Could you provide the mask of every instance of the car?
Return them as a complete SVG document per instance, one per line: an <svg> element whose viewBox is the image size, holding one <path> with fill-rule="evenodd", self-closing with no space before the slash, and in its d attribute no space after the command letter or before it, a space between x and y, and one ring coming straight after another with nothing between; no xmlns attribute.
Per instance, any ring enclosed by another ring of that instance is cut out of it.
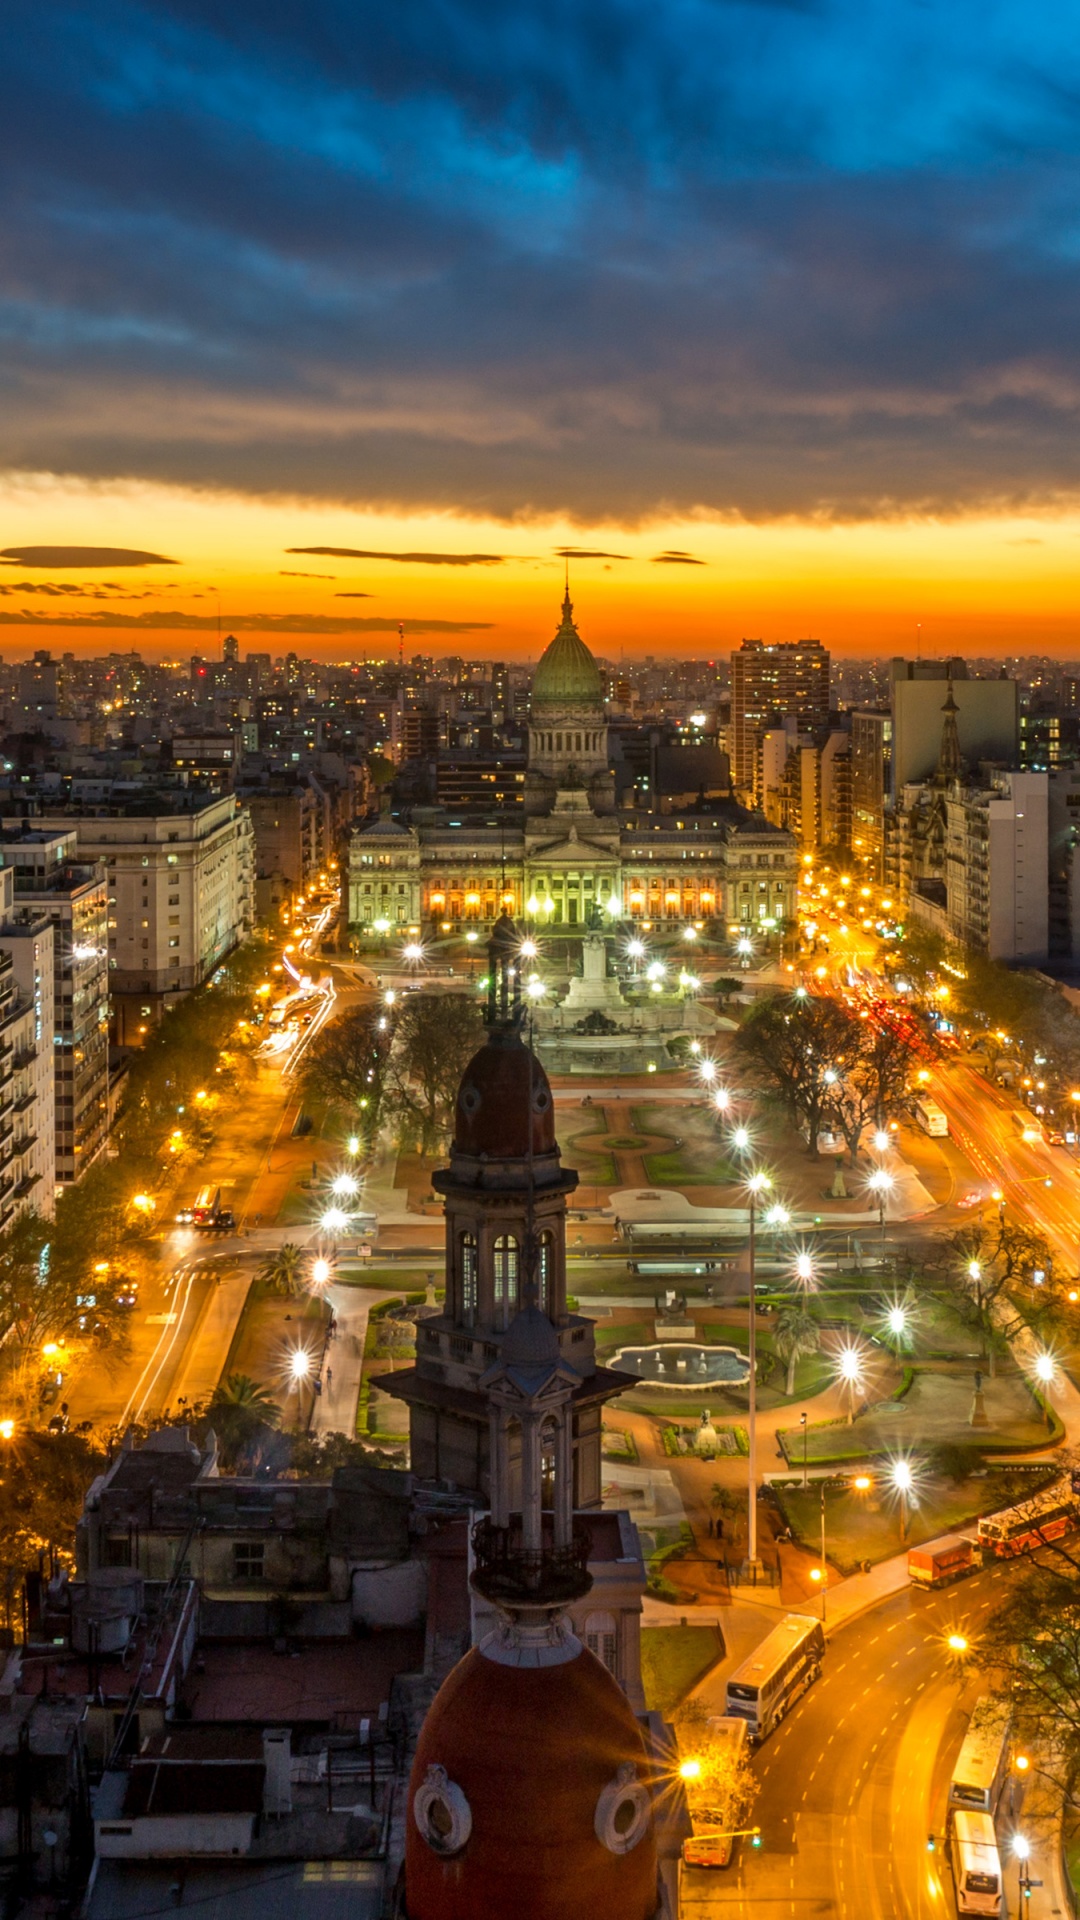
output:
<svg viewBox="0 0 1080 1920"><path fill-rule="evenodd" d="M191 1205L180 1210L175 1217L176 1223L180 1225L191 1225L193 1218L193 1210Z"/></svg>
<svg viewBox="0 0 1080 1920"><path fill-rule="evenodd" d="M969 1208L980 1205L984 1198L984 1193L977 1189L968 1191L957 1200L956 1205L961 1208Z"/></svg>
<svg viewBox="0 0 1080 1920"><path fill-rule="evenodd" d="M1065 1144L1065 1137L1064 1132L1056 1128L1046 1128L1046 1138L1049 1144L1057 1146Z"/></svg>

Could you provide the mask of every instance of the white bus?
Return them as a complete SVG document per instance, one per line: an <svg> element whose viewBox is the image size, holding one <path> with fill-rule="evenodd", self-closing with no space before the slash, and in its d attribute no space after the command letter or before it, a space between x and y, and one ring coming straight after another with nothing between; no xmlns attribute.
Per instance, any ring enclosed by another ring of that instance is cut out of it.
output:
<svg viewBox="0 0 1080 1920"><path fill-rule="evenodd" d="M988 1813L958 1811L953 1814L950 1835L950 1852L957 1908L959 1914L992 1915L997 1919L1001 1912L1001 1867L993 1821Z"/></svg>
<svg viewBox="0 0 1080 1920"><path fill-rule="evenodd" d="M933 1137L946 1137L949 1133L948 1119L941 1107L931 1099L924 1097L917 1102L914 1111L914 1116L918 1125L924 1132Z"/></svg>
<svg viewBox="0 0 1080 1920"><path fill-rule="evenodd" d="M970 1723L953 1771L948 1798L949 1809L984 1812L994 1816L1009 1771L1010 1761L1010 1730L1007 1716Z"/></svg>
<svg viewBox="0 0 1080 1920"><path fill-rule="evenodd" d="M1043 1132L1039 1119L1026 1108L1013 1109L1012 1122L1017 1132L1024 1141L1030 1144L1037 1144L1043 1140Z"/></svg>
<svg viewBox="0 0 1080 1920"><path fill-rule="evenodd" d="M802 1693L819 1677L826 1644L821 1623L811 1616L789 1613L727 1680L725 1715L746 1720L752 1742L764 1740Z"/></svg>

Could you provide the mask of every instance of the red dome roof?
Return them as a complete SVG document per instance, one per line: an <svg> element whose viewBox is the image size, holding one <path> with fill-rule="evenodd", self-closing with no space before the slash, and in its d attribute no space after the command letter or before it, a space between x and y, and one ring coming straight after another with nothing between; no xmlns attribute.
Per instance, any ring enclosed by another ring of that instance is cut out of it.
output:
<svg viewBox="0 0 1080 1920"><path fill-rule="evenodd" d="M406 1906L409 1920L652 1920L658 1909L657 1858L648 1796L642 1791L650 1772L640 1728L619 1686L599 1660L584 1648L563 1665L538 1667L499 1664L474 1647L450 1674L432 1704L421 1732L410 1780L406 1846ZM446 1831L448 1851L440 1852L421 1831L434 1795L435 1837Z"/></svg>
<svg viewBox="0 0 1080 1920"><path fill-rule="evenodd" d="M458 1093L453 1149L457 1152L476 1157L526 1158L531 1150L534 1156L550 1155L556 1151L553 1098L546 1073L536 1056L524 1045L518 1033L495 1031L466 1068Z"/></svg>

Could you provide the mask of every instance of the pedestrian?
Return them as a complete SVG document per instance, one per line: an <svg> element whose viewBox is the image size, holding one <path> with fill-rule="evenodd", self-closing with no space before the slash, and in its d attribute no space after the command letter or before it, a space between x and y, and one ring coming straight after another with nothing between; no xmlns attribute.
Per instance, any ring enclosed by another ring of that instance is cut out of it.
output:
<svg viewBox="0 0 1080 1920"><path fill-rule="evenodd" d="M332 1384L332 1371L330 1367L327 1367L326 1374L326 1384L329 1391Z"/></svg>

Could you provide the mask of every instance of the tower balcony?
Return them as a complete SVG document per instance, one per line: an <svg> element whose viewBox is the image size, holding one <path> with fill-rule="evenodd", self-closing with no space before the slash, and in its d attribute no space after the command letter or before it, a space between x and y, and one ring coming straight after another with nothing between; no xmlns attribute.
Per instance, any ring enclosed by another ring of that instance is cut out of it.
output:
<svg viewBox="0 0 1080 1920"><path fill-rule="evenodd" d="M544 1513L542 1544L537 1548L525 1547L521 1515L512 1516L509 1526L499 1527L486 1517L475 1525L472 1537L473 1565L470 1579L477 1592L492 1603L506 1609L559 1607L571 1604L589 1591L592 1581L588 1566L593 1541L589 1528L574 1520L570 1543L558 1546L554 1544L552 1515Z"/></svg>

